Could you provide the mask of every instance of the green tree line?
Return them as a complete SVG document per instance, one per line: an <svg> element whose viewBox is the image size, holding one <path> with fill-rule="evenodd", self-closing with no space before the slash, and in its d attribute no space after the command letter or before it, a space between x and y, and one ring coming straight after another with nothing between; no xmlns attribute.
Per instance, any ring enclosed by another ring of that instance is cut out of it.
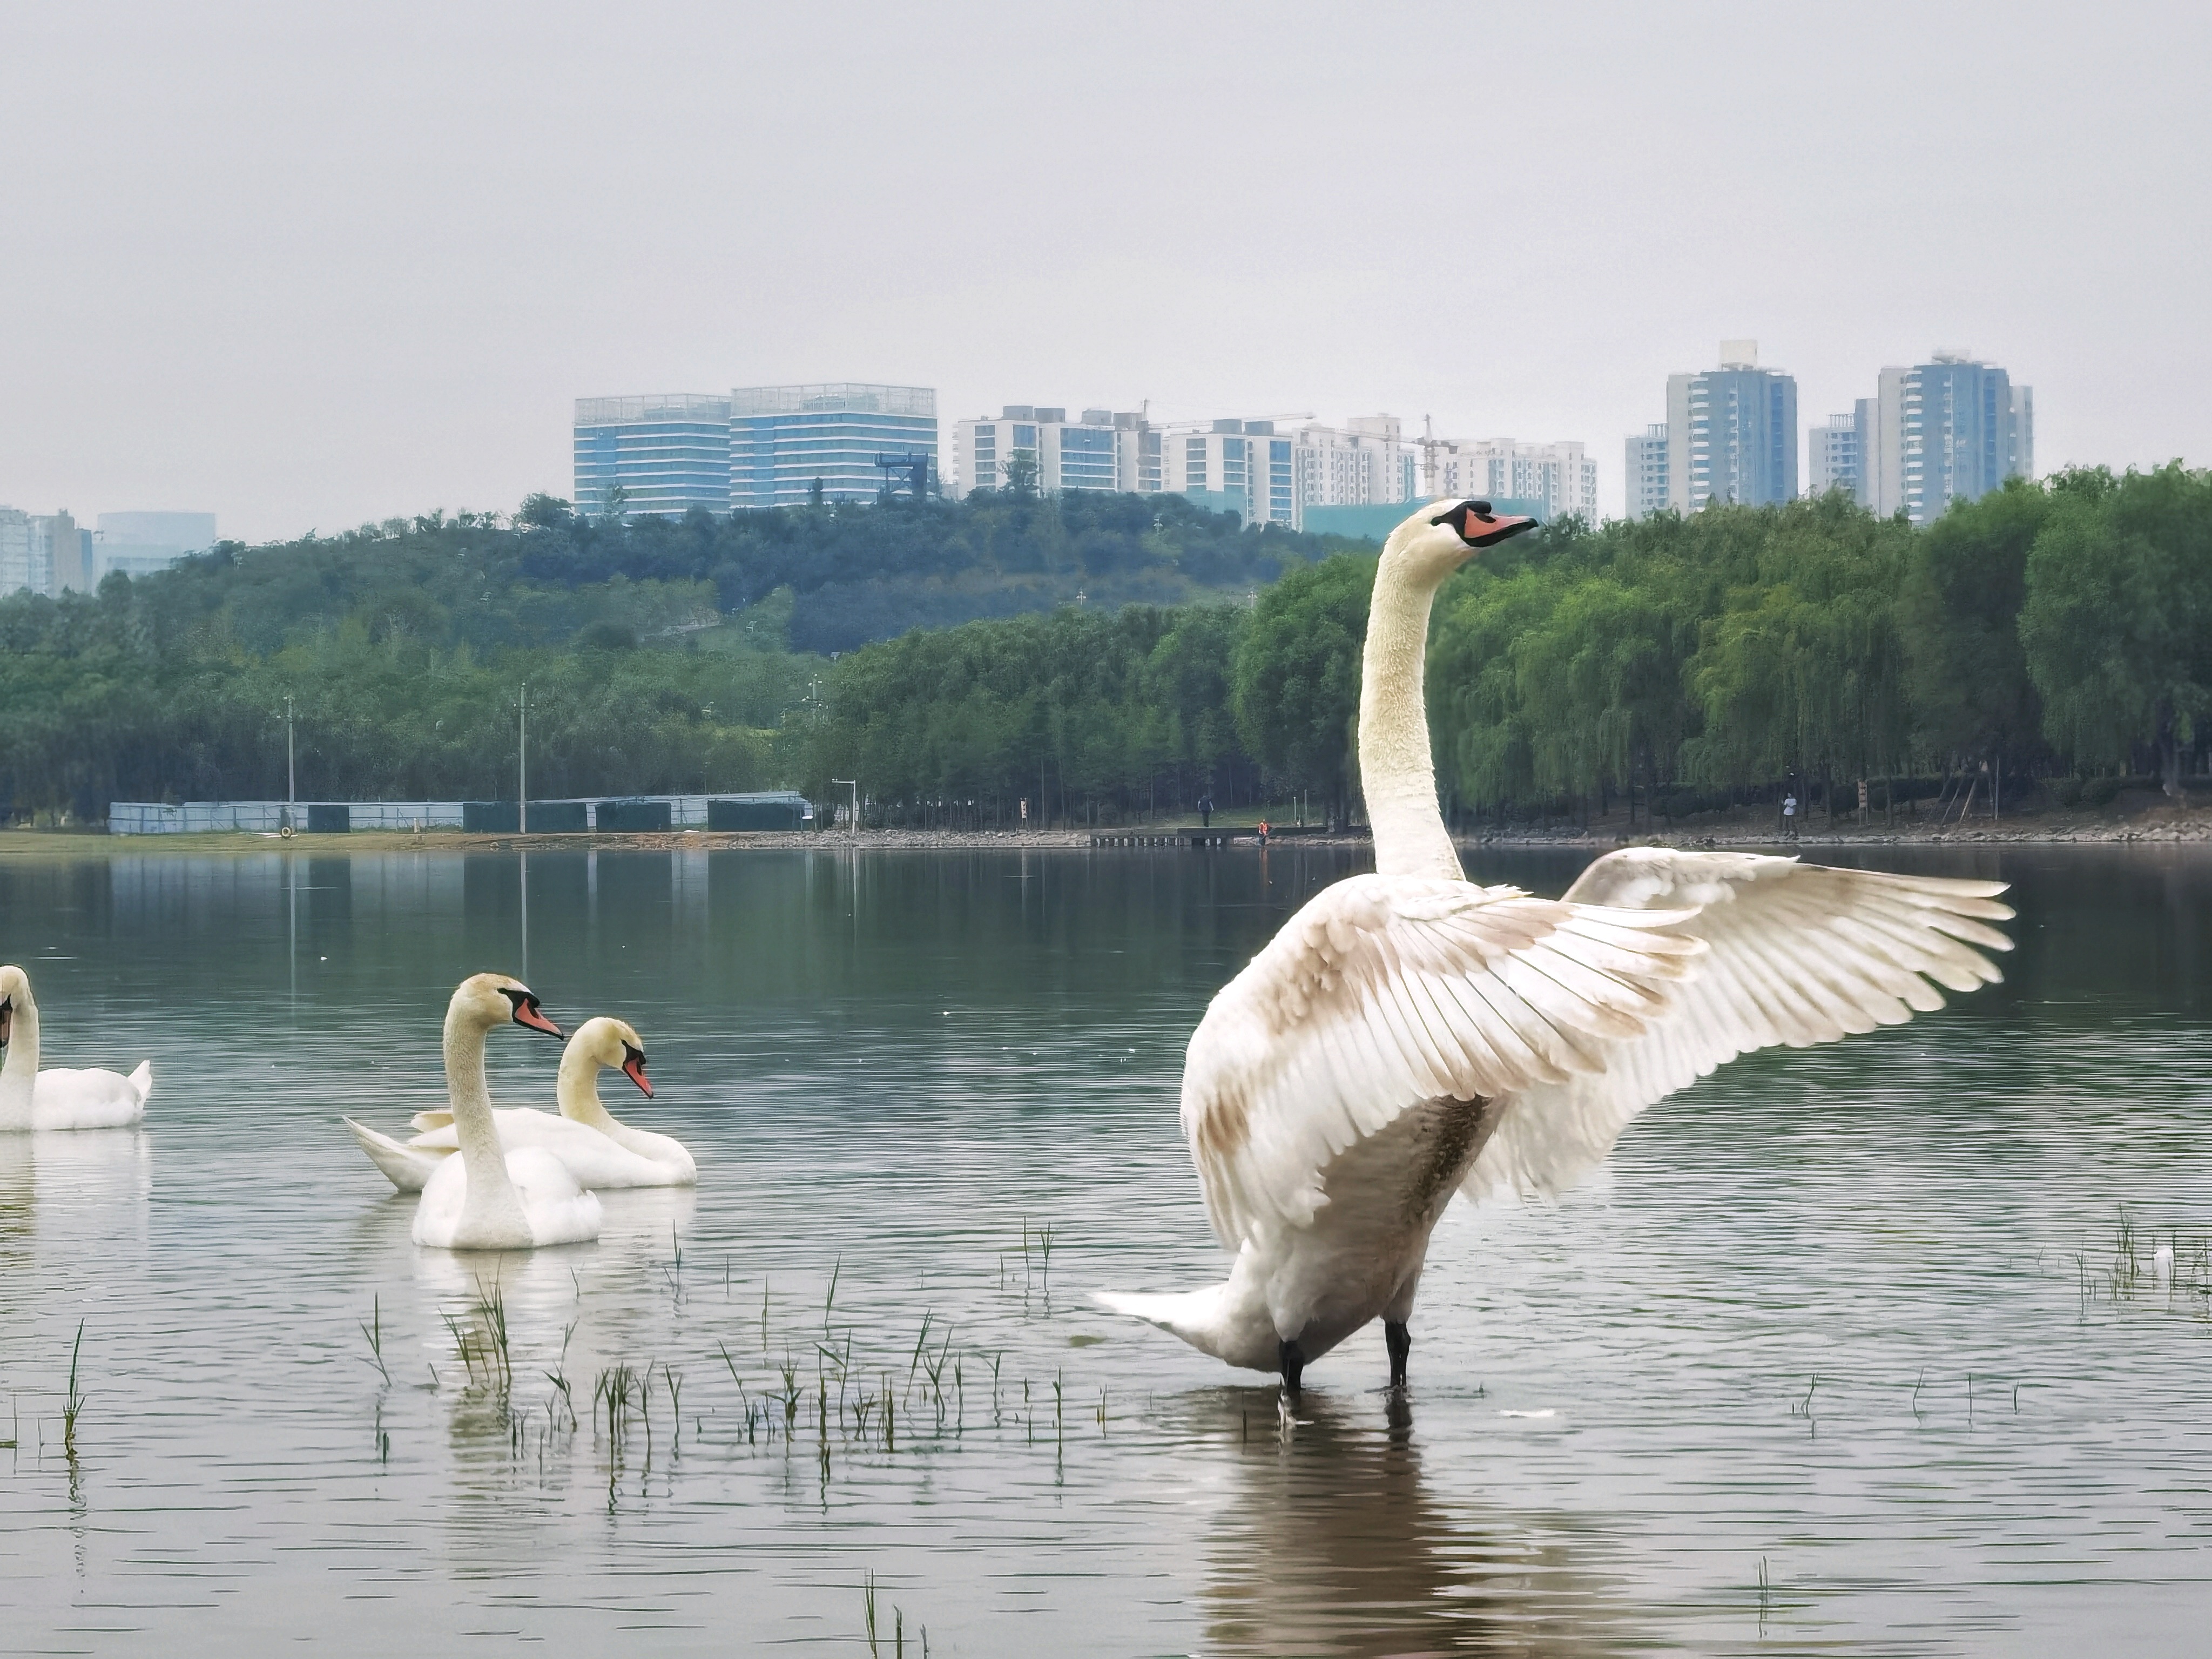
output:
<svg viewBox="0 0 2212 1659"><path fill-rule="evenodd" d="M1212 589L1183 574L1179 603L1112 604L1082 586L1091 554L1063 604L906 632L830 656L793 648L805 592L763 563L732 605L722 563L648 554L694 535L693 520L591 524L540 498L513 521L439 515L259 549L225 547L152 578L109 577L97 594L0 599L0 809L100 817L108 799L266 798L283 793L283 700L294 698L303 799L488 798L512 793L516 690L530 684L532 793L550 795L799 787L828 799L832 778L857 778L886 815L971 822L1100 821L1305 796L1316 817L1354 811L1358 658L1375 559L1147 497L1066 502L1000 498L797 510L773 534L820 549L872 523L883 545L872 567L849 552L844 581L900 594L912 559L950 560L943 539L1043 535L1123 537L1180 568L1219 557ZM1873 517L1842 497L1589 526L1568 520L1473 562L1438 597L1428 677L1442 783L1455 811L1526 814L1637 793L1663 808L1805 783L1999 767L2011 777L2159 773L2175 789L2203 767L2212 698L2212 476L2172 465L2144 473L2078 471L1961 505L1926 532ZM934 580L974 590L1009 580L1010 541L981 566L942 562ZM578 549L626 549L617 567L577 562ZM713 529L714 547L762 534L753 525Z"/></svg>
<svg viewBox="0 0 2212 1659"><path fill-rule="evenodd" d="M1632 790L1670 812L1774 792L1789 780L1819 797L1847 782L1993 769L2015 778L2157 772L2173 789L2202 768L2212 702L2212 476L2172 465L2148 472L2070 471L2040 485L2017 481L1922 530L1872 515L1844 496L1589 526L1571 519L1472 563L1444 589L1437 605L1428 679L1441 784L1459 810L1534 812L1598 805ZM976 802L986 815L1024 795L1060 814L1113 819L1189 806L1202 792L1225 802L1302 796L1334 817L1349 811L1357 787L1353 726L1373 556L1342 554L1291 569L1248 606L1147 609L984 623L866 647L834 666L808 752L810 777L860 776L887 805Z"/></svg>

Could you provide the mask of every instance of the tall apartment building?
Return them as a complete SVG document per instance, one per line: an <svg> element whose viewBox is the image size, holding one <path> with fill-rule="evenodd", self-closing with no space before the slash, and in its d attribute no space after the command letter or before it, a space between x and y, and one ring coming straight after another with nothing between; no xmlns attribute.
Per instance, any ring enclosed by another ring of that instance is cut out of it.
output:
<svg viewBox="0 0 2212 1659"><path fill-rule="evenodd" d="M1649 425L1642 434L1630 434L1626 441L1626 517L1638 519L1667 507L1668 501L1668 427L1663 422Z"/></svg>
<svg viewBox="0 0 2212 1659"><path fill-rule="evenodd" d="M934 389L862 383L821 383L736 389L729 398L728 436L729 506L744 508L799 506L818 495L823 500L873 500L892 477L877 465L878 457L921 456L933 477L939 472L939 435Z"/></svg>
<svg viewBox="0 0 2212 1659"><path fill-rule="evenodd" d="M31 515L15 508L0 507L0 596L28 588L42 593L49 590L52 573L34 556Z"/></svg>
<svg viewBox="0 0 2212 1659"><path fill-rule="evenodd" d="M1597 466L1580 442L1517 443L1509 437L1486 441L1438 441L1436 453L1436 495L1511 501L1524 510L1531 508L1546 522L1572 514L1595 526L1598 520Z"/></svg>
<svg viewBox="0 0 2212 1659"><path fill-rule="evenodd" d="M2033 477L2033 405L2032 387L2014 386L2003 368L1973 360L1969 353L1937 351L1928 362L1911 367L1885 367L1879 374L1877 397L1856 400L1850 415L1838 414L1811 434L1808 468L1814 493L1833 487L1847 488L1861 503L1885 518L1901 512L1915 525L1932 524L1956 501L1970 501L2000 486L2008 476Z"/></svg>
<svg viewBox="0 0 2212 1659"><path fill-rule="evenodd" d="M1785 372L1758 367L1756 341L1723 341L1718 368L1669 375L1667 388L1667 421L1662 432L1650 428L1643 440L1630 439L1630 507L1637 509L1638 467L1654 459L1654 438L1663 447L1667 482L1664 505L1686 514L1715 502L1756 505L1788 501L1799 492L1796 381Z"/></svg>
<svg viewBox="0 0 2212 1659"><path fill-rule="evenodd" d="M90 533L76 525L69 512L36 515L0 506L0 595L25 590L56 598L64 591L90 591L96 584Z"/></svg>
<svg viewBox="0 0 2212 1659"><path fill-rule="evenodd" d="M953 446L955 475L946 493L957 500L976 489L1004 488L1013 477L1026 477L1030 487L1045 495L1069 489L1156 494L1161 487L1161 434L1139 414L1087 408L1073 422L1063 407L1006 404L999 417L964 419L955 423Z"/></svg>
<svg viewBox="0 0 2212 1659"><path fill-rule="evenodd" d="M678 393L578 398L574 421L574 502L579 511L596 516L619 509L624 514L680 515L695 506L725 514L731 507L732 427L730 398L702 394Z"/></svg>
<svg viewBox="0 0 2212 1659"><path fill-rule="evenodd" d="M1813 497L1823 495L1840 488L1865 507L1873 505L1869 438L1875 428L1875 399L1858 399L1850 413L1830 416L1825 426L1808 428L1807 495Z"/></svg>

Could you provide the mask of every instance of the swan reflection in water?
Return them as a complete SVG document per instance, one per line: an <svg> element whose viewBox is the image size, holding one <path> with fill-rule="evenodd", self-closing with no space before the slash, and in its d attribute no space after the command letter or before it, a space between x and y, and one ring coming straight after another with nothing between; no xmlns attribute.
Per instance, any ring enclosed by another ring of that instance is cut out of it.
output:
<svg viewBox="0 0 2212 1659"><path fill-rule="evenodd" d="M1203 1589L1208 1655L1413 1656L1472 1653L1584 1657L1648 1649L1653 1633L1618 1598L1619 1579L1589 1565L1605 1548L1601 1538L1563 1539L1577 1523L1565 1516L1513 1516L1439 1502L1425 1476L1411 1409L1402 1396L1334 1399L1308 1389L1287 1437L1278 1428L1275 1390L1234 1390L1213 1396L1219 1419L1197 1425L1218 1443L1225 1430L1234 1493L1214 1528Z"/></svg>
<svg viewBox="0 0 2212 1659"><path fill-rule="evenodd" d="M44 1251L58 1261L76 1260L94 1252L111 1255L125 1242L143 1247L148 1238L151 1170L148 1137L141 1128L124 1127L104 1130L0 1133L0 1266L29 1268Z"/></svg>

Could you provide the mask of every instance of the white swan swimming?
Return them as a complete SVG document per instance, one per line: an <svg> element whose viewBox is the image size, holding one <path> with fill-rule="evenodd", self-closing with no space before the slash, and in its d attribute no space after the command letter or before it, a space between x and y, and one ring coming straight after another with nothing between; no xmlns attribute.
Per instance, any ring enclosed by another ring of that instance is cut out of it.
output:
<svg viewBox="0 0 2212 1659"><path fill-rule="evenodd" d="M539 1147L502 1148L490 1105L484 1065L484 1041L492 1027L508 1021L557 1036L560 1029L542 1013L536 995L520 981L501 975L480 974L461 982L450 1001L444 1027L444 1060L459 1155L445 1160L423 1187L411 1233L417 1244L461 1249L520 1249L596 1239L601 1229L601 1208L597 1195L583 1189L561 1161Z"/></svg>
<svg viewBox="0 0 2212 1659"><path fill-rule="evenodd" d="M1211 1003L1187 1050L1180 1113L1218 1238L1237 1255L1224 1284L1175 1295L1100 1294L1103 1304L1158 1325L1234 1366L1279 1373L1295 1392L1304 1366L1380 1316L1395 1388L1405 1383L1412 1309L1431 1233L1455 1190L1479 1200L1502 1188L1550 1194L1601 1161L1637 1114L1738 1054L1776 1044L1808 1047L1942 1006L1936 984L1962 992L2001 977L1979 949L2008 950L2002 883L1915 878L1810 866L1772 856L1629 848L1595 860L1559 902L1467 882L1438 809L1423 689L1426 630L1435 592L1474 553L1533 526L1473 501L1431 503L1394 530L1380 557L1364 653L1358 744L1377 869L1329 886L1303 907Z"/></svg>
<svg viewBox="0 0 2212 1659"><path fill-rule="evenodd" d="M495 1109L493 1116L503 1147L538 1146L558 1158L581 1185L592 1190L695 1184L697 1178L696 1162L679 1139L625 1125L607 1111L599 1094L599 1073L618 1068L650 1099L653 1094L641 1039L632 1026L618 1019L601 1016L585 1022L570 1036L561 1061L556 1083L558 1115L531 1109ZM404 1144L348 1118L343 1120L365 1152L401 1191L420 1191L459 1146L452 1112L428 1111L416 1115L411 1123L420 1133Z"/></svg>
<svg viewBox="0 0 2212 1659"><path fill-rule="evenodd" d="M151 1085L150 1061L143 1061L128 1076L106 1069L40 1068L40 1015L27 973L19 966L0 966L0 1045L5 1048L4 1063L0 1065L0 1132L94 1129L131 1126L141 1121Z"/></svg>

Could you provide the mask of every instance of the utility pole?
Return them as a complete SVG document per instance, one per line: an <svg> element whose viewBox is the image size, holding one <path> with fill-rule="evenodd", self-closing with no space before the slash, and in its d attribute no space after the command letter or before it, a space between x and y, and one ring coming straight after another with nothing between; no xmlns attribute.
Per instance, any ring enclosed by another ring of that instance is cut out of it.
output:
<svg viewBox="0 0 2212 1659"><path fill-rule="evenodd" d="M519 705L518 783L518 834L526 833L526 681L521 686Z"/></svg>
<svg viewBox="0 0 2212 1659"><path fill-rule="evenodd" d="M288 776L287 823L291 822L296 801L295 754L294 738L294 697L288 693L286 700Z"/></svg>

